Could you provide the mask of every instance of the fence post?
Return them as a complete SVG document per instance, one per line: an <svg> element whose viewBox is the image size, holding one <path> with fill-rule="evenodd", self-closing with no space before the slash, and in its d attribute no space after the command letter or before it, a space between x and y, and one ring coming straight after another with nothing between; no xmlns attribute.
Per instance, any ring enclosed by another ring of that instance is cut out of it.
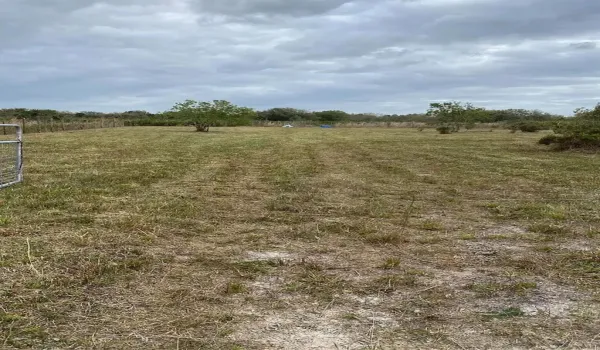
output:
<svg viewBox="0 0 600 350"><path fill-rule="evenodd" d="M17 125L16 129L18 145L17 143L17 158L16 160L18 176L17 181L22 182L23 180L23 175L22 171L23 163L23 130L19 127Z"/></svg>
<svg viewBox="0 0 600 350"><path fill-rule="evenodd" d="M22 129L22 133L25 133L25 129L26 125L25 118L21 118Z"/></svg>

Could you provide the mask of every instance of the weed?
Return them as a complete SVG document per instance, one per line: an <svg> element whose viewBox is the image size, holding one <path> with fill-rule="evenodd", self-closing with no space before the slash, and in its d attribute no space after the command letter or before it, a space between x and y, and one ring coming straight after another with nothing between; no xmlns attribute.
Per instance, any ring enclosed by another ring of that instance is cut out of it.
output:
<svg viewBox="0 0 600 350"><path fill-rule="evenodd" d="M0 227L3 226L8 226L11 221L9 217L4 216L0 216Z"/></svg>
<svg viewBox="0 0 600 350"><path fill-rule="evenodd" d="M521 317L525 315L525 314L520 308L516 307L510 307L499 311L487 313L483 315L490 318L500 319L516 317Z"/></svg>
<svg viewBox="0 0 600 350"><path fill-rule="evenodd" d="M542 223L538 223L532 225L528 227L528 230L532 232L540 233L551 236L562 236L566 235L570 232L566 227L557 225L547 224Z"/></svg>
<svg viewBox="0 0 600 350"><path fill-rule="evenodd" d="M401 235L396 232L390 232L388 233L371 233L364 235L364 240L369 243L378 244L396 244L409 241L409 239Z"/></svg>
<svg viewBox="0 0 600 350"><path fill-rule="evenodd" d="M18 315L8 313L0 312L0 324L8 324L13 322L18 321L22 319L22 317Z"/></svg>
<svg viewBox="0 0 600 350"><path fill-rule="evenodd" d="M555 206L546 204L532 203L520 205L514 208L509 209L509 214L507 215L511 218L516 218L532 220L540 220L547 219L559 221L565 220L567 217L566 209L560 206Z"/></svg>
<svg viewBox="0 0 600 350"><path fill-rule="evenodd" d="M596 251L597 252L578 252L569 254L563 257L558 263L569 269L571 274L579 277L594 280L600 280L600 252Z"/></svg>
<svg viewBox="0 0 600 350"><path fill-rule="evenodd" d="M396 267L400 266L400 259L398 258L387 258L383 264L382 268L383 267L385 269L392 269Z"/></svg>
<svg viewBox="0 0 600 350"><path fill-rule="evenodd" d="M401 275L390 275L377 278L372 282L372 290L387 293L395 291L402 287L413 287L419 285L418 278L414 275L405 274Z"/></svg>
<svg viewBox="0 0 600 350"><path fill-rule="evenodd" d="M228 294L237 294L244 293L247 291L247 287L243 284L238 282L229 282L226 287L225 293Z"/></svg>
<svg viewBox="0 0 600 350"><path fill-rule="evenodd" d="M244 261L235 263L233 266L236 270L244 273L248 273L254 275L261 274L265 274L269 272L274 267L282 266L286 263L282 260L258 260L256 261Z"/></svg>
<svg viewBox="0 0 600 350"><path fill-rule="evenodd" d="M440 231L444 230L444 227L442 223L436 220L429 219L422 222L421 221L420 227L421 229L431 231Z"/></svg>
<svg viewBox="0 0 600 350"><path fill-rule="evenodd" d="M359 319L361 318L357 315L353 313L346 313L348 314L344 314L342 318L346 320L355 321L361 320Z"/></svg>
<svg viewBox="0 0 600 350"><path fill-rule="evenodd" d="M288 283L285 287L288 291L305 293L323 301L331 301L334 297L335 294L339 292L345 287L346 283L343 279L337 276L324 273L320 270L312 269L307 269L297 277L296 281Z"/></svg>
<svg viewBox="0 0 600 350"><path fill-rule="evenodd" d="M463 240L476 240L476 236L474 234L468 233L461 233L460 235L460 239Z"/></svg>

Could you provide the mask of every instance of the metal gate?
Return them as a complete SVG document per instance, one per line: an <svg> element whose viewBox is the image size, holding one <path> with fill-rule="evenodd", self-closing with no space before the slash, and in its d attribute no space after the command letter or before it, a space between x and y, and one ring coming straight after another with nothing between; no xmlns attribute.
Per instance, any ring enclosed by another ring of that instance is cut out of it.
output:
<svg viewBox="0 0 600 350"><path fill-rule="evenodd" d="M13 124L0 124L0 189L19 183L23 181L22 162L22 130L21 126Z"/></svg>

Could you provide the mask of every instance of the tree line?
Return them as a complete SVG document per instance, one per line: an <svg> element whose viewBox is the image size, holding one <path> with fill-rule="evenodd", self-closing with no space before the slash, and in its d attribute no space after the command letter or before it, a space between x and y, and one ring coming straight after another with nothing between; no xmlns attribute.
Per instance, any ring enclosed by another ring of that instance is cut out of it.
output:
<svg viewBox="0 0 600 350"><path fill-rule="evenodd" d="M477 124L486 123L503 123L510 131L536 132L540 130L554 130L553 134L545 136L540 140L541 144L552 145L558 149L583 148L600 149L600 103L592 109L580 108L576 109L573 117L568 118L538 110L514 109L492 110L456 101L431 103L427 111L423 113L378 115L373 113L350 113L340 110L310 111L294 108L274 108L258 111L251 108L236 105L228 101L222 100L207 101L185 100L174 105L170 110L159 113L135 110L116 113L104 113L88 111L75 113L46 109L28 109L22 108L0 109L0 123L20 121L24 127L28 123L33 123L33 132L53 131L124 126L173 126L184 125L195 126L197 131L206 132L213 126L239 126L265 122L336 123L334 124L360 122L372 123L413 122L434 126L442 134L449 134L472 128Z"/></svg>
<svg viewBox="0 0 600 350"><path fill-rule="evenodd" d="M219 100L204 102L192 100L187 100L176 104L168 111L157 113L153 113L141 110L135 110L122 112L104 113L91 111L71 112L46 109L30 109L20 108L0 109L0 121L7 121L23 119L37 121L64 121L110 119L117 119L124 120L125 124L142 126L146 125L167 126L184 125L195 122L199 118L203 118L212 126L223 126L250 125L254 121L292 122L297 121L320 123L366 122L415 122L435 124L440 121L455 117L457 109L463 122L474 123L491 123L526 120L548 120L562 117L537 110L514 109L494 110L474 107L470 104L463 104L459 102L436 103L432 104L430 110L424 113L398 114L350 113L340 110L309 111L301 109L285 107L280 107L263 110L254 110L246 107L238 106L227 101ZM432 112L436 107L440 112Z"/></svg>

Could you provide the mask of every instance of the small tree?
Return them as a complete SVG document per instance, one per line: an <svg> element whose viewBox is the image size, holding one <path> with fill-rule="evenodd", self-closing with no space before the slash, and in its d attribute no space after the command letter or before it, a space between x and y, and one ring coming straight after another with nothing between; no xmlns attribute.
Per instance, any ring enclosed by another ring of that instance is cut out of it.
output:
<svg viewBox="0 0 600 350"><path fill-rule="evenodd" d="M215 100L211 102L200 102L189 99L183 102L176 103L171 112L176 114L182 119L195 126L198 132L208 132L211 126L223 126L246 125L250 124L251 120L256 117L256 112L250 108L238 106L224 100Z"/></svg>
<svg viewBox="0 0 600 350"><path fill-rule="evenodd" d="M471 103L462 104L461 102L451 101L453 102L431 103L426 115L433 117L441 124L438 130L442 133L458 132L462 126L473 124L478 121L482 121L486 115L484 109L475 107Z"/></svg>

